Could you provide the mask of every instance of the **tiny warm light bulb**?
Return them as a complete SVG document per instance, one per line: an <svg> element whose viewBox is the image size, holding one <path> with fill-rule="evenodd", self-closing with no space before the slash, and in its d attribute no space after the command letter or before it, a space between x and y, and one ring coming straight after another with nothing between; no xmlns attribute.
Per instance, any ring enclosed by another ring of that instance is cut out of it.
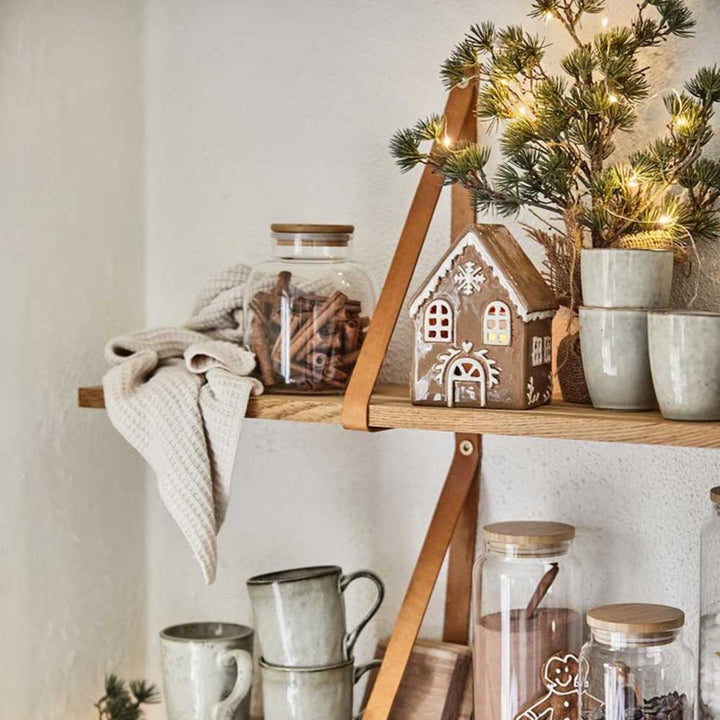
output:
<svg viewBox="0 0 720 720"><path fill-rule="evenodd" d="M545 24L547 24L553 19L554 15L552 11L549 10L544 14Z"/></svg>
<svg viewBox="0 0 720 720"><path fill-rule="evenodd" d="M602 20L602 26L603 28L607 28L609 24L609 19L606 15Z"/></svg>
<svg viewBox="0 0 720 720"><path fill-rule="evenodd" d="M674 219L671 215L667 214L662 214L658 219L658 224L661 225L666 226L672 223Z"/></svg>
<svg viewBox="0 0 720 720"><path fill-rule="evenodd" d="M687 126L689 121L686 117L682 116L679 116L675 119L674 124L678 127L683 127Z"/></svg>
<svg viewBox="0 0 720 720"><path fill-rule="evenodd" d="M506 78L501 78L500 83L505 86L508 86L510 83L510 81Z"/></svg>
<svg viewBox="0 0 720 720"><path fill-rule="evenodd" d="M639 182L638 177L634 175L629 178L629 179L627 183L628 188L635 190L639 187Z"/></svg>
<svg viewBox="0 0 720 720"><path fill-rule="evenodd" d="M452 145L452 141L448 134L445 134L442 141L443 145L448 148Z"/></svg>
<svg viewBox="0 0 720 720"><path fill-rule="evenodd" d="M618 96L614 94L610 94L608 97L608 101L612 104L614 104L618 102Z"/></svg>
<svg viewBox="0 0 720 720"><path fill-rule="evenodd" d="M518 114L522 116L526 116L528 112L527 108L524 106L520 106L518 109Z"/></svg>

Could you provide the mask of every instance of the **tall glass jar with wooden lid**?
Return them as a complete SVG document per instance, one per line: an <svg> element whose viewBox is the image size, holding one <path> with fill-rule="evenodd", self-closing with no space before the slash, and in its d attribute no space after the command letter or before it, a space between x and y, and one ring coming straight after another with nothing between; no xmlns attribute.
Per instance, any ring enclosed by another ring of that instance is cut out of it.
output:
<svg viewBox="0 0 720 720"><path fill-rule="evenodd" d="M272 224L272 257L254 267L247 283L244 301L244 322L245 344L256 354L258 375L267 391L321 393L343 393L356 363L374 307L376 294L372 280L364 267L350 259L349 249L354 229L352 225Z"/></svg>
<svg viewBox="0 0 720 720"><path fill-rule="evenodd" d="M720 720L720 486L710 491L711 507L710 516L702 528L701 539L701 594L700 609L701 613L700 634L700 706L702 720Z"/></svg>
<svg viewBox="0 0 720 720"><path fill-rule="evenodd" d="M684 613L680 610L669 606L648 604L623 604L599 607L588 612L587 619L592 638L584 646L581 654L579 686L582 690L580 700L582 720L693 720L696 670L692 653L682 640Z"/></svg>
<svg viewBox="0 0 720 720"><path fill-rule="evenodd" d="M548 710L533 706L547 695L546 674L575 663L582 644L583 627L582 588L582 570L572 551L575 529L572 525L553 522L505 522L486 526L483 530L485 550L474 567L474 667L475 717L484 720L513 720L526 710L539 717Z"/></svg>

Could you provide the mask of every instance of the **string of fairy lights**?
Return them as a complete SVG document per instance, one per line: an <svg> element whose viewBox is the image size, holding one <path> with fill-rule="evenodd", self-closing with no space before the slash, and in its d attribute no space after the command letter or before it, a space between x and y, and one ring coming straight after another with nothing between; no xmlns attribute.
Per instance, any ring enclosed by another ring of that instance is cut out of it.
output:
<svg viewBox="0 0 720 720"><path fill-rule="evenodd" d="M656 218L645 220L639 217L627 217L606 207L605 210L608 214L624 221L670 231L671 229L679 234L689 236L693 248L695 246L691 233L679 223L678 218L675 214L669 211L663 212ZM513 94L517 100L515 104L509 110L510 115L516 119L526 119L534 117L534 109L536 105L536 99L521 89L513 88ZM644 183L640 174L634 170L624 183L626 189L631 193L639 193ZM674 128L681 130L688 127L690 121L683 113L672 116L671 124ZM610 1L606 0L604 13L599 24L605 31L610 27L612 12ZM623 102L633 102L609 90L607 96L607 102L611 105ZM548 10L543 17L546 25L558 19L554 11ZM446 131L441 140L442 144L449 149L453 147L453 141ZM508 78L502 78L498 82L509 88L513 83ZM669 187L662 192L662 200L670 191ZM682 101L678 104L682 108Z"/></svg>

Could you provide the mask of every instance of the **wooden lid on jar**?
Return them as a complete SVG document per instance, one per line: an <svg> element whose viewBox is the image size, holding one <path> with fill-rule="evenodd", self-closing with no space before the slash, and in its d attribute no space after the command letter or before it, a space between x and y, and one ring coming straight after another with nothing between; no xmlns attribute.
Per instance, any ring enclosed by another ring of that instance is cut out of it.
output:
<svg viewBox="0 0 720 720"><path fill-rule="evenodd" d="M651 635L679 629L684 626L685 616L682 610L669 606L653 604L613 604L599 607L587 612L587 623L593 629L626 635Z"/></svg>
<svg viewBox="0 0 720 720"><path fill-rule="evenodd" d="M271 224L271 231L275 233L302 234L352 234L354 231L354 225L330 224Z"/></svg>
<svg viewBox="0 0 720 720"><path fill-rule="evenodd" d="M715 505L720 506L720 486L711 489L710 494L711 500Z"/></svg>
<svg viewBox="0 0 720 720"><path fill-rule="evenodd" d="M483 529L484 538L486 542L503 545L511 545L529 549L540 549L554 547L563 543L572 541L576 533L575 527L566 523L535 521L511 521L487 525Z"/></svg>

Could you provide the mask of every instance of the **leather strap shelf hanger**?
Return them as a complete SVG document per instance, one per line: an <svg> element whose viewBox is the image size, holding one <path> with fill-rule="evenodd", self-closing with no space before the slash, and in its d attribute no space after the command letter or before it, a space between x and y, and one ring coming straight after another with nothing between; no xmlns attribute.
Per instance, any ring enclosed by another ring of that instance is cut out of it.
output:
<svg viewBox="0 0 720 720"><path fill-rule="evenodd" d="M422 174L359 356L348 385L343 403L342 424L347 429L370 431L368 407L418 260L443 187L443 178L426 165ZM456 88L451 91L444 113L446 118L446 132L451 141L475 139L478 135L475 114L476 85L470 85L465 88ZM474 213L464 190L453 187L452 208L452 234L474 221Z"/></svg>
<svg viewBox="0 0 720 720"><path fill-rule="evenodd" d="M363 716L365 720L385 720L389 717L443 563L450 547L443 641L468 644L471 607L472 569L475 551L479 504L481 448L482 436L456 433L453 459L410 582ZM341 420L346 429L369 431L369 404L433 216L444 184L442 177L425 167L418 186L360 354L343 401ZM476 85L451 91L445 110L446 132L452 142L477 138L477 122L475 117ZM475 212L467 192L455 185L452 189L451 216L451 242L464 227L475 221Z"/></svg>

